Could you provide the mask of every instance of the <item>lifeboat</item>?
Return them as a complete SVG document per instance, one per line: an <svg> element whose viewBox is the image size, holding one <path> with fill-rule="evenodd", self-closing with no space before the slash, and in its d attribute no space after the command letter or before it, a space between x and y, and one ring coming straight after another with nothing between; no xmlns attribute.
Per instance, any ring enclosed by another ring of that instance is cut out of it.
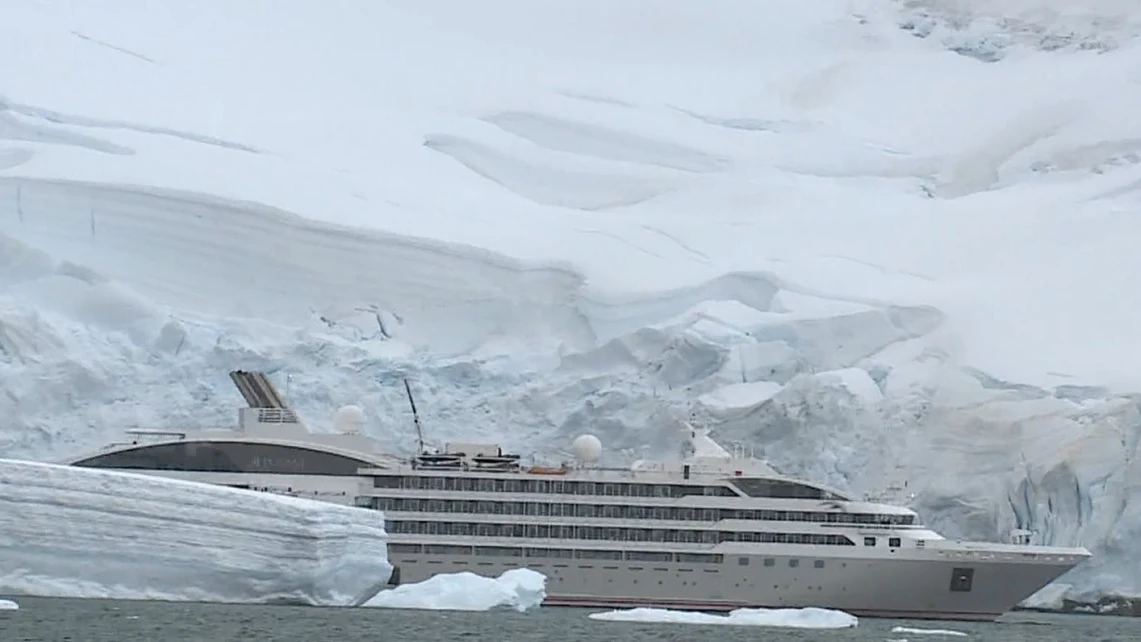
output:
<svg viewBox="0 0 1141 642"><path fill-rule="evenodd" d="M528 469L528 473L543 475L560 475L568 473L568 469L564 467L555 467L533 466Z"/></svg>

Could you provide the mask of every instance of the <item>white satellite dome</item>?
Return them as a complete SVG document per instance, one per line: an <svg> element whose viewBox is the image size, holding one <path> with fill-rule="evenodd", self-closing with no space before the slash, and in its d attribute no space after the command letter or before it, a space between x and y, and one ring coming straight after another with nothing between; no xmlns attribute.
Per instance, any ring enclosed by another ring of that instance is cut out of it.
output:
<svg viewBox="0 0 1141 642"><path fill-rule="evenodd" d="M348 405L340 407L336 410L333 416L333 426L336 431L342 433L359 433L363 427L365 416L364 412L359 406L353 405Z"/></svg>
<svg viewBox="0 0 1141 642"><path fill-rule="evenodd" d="M586 462L593 462L598 460L602 452L602 444L598 437L591 434L583 434L576 438L572 443L572 450L575 456L580 460Z"/></svg>

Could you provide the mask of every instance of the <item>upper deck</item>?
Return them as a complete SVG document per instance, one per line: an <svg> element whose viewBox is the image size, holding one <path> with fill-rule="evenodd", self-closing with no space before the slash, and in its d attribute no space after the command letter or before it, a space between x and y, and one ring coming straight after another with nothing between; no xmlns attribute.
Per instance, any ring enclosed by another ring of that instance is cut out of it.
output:
<svg viewBox="0 0 1141 642"><path fill-rule="evenodd" d="M694 495L852 501L849 497L837 490L782 476L760 459L737 452L731 454L710 438L707 431L683 422L681 434L686 437L690 454L678 460L640 460L627 467L609 467L596 464L601 454L601 442L591 434L579 436L572 444L573 460L553 465L524 465L519 455L504 452L497 444L449 443L439 450L426 450L400 465L362 469L361 474L375 477L375 487L435 488L469 492L505 492L601 495L636 497L676 497ZM408 482L411 477L426 477L441 481Z"/></svg>

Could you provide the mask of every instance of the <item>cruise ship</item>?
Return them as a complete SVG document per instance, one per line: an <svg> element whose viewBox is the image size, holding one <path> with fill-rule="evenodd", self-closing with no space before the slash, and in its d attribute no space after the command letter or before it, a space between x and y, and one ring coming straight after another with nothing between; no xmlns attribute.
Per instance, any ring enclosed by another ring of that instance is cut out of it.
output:
<svg viewBox="0 0 1141 642"><path fill-rule="evenodd" d="M414 583L438 574L468 571L491 577L518 566L537 570L548 577L546 605L616 608L637 607L717 611L741 608L820 607L838 609L860 616L922 619L993 620L1091 555L1086 549L1031 545L1024 534L1020 542L990 543L949 540L919 523L917 513L904 507L854 498L836 490L779 475L762 460L720 447L705 430L680 421L679 435L689 444L688 453L674 461L641 461L622 469L597 465L603 448L596 436L575 438L566 462L535 466L493 444L452 443L436 449L422 447L411 459L385 454L376 441L361 433L362 413L351 405L336 411L333 433L311 433L262 373L237 371L230 376L250 406L240 409L238 427L184 431L130 431L129 440L68 461L69 465L121 470L292 495L384 511L390 559L399 571L397 583Z"/></svg>

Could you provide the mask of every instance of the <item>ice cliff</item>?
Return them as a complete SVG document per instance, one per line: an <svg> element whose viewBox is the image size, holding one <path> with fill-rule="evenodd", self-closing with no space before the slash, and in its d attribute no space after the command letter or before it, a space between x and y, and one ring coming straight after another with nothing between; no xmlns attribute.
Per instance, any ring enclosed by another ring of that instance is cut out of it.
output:
<svg viewBox="0 0 1141 642"><path fill-rule="evenodd" d="M362 605L384 588L393 570L387 560L383 513L307 500L147 476L0 459L0 593L73 597L338 605Z"/></svg>

